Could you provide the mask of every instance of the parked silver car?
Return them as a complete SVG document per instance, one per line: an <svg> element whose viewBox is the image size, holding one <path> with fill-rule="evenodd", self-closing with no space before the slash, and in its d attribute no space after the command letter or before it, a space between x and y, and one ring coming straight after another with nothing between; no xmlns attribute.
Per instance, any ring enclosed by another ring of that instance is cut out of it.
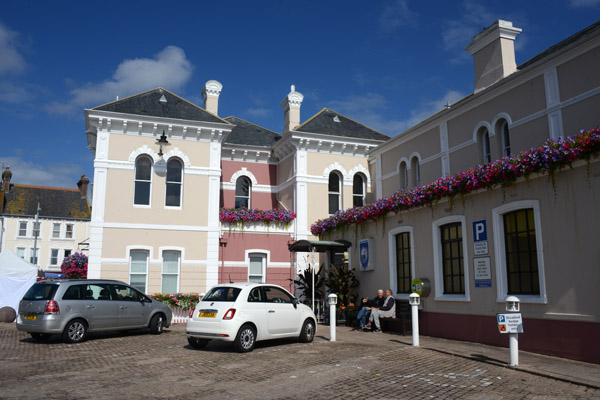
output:
<svg viewBox="0 0 600 400"><path fill-rule="evenodd" d="M172 318L171 310L163 303L153 300L136 289L120 281L108 280L46 280L37 282L29 289L20 302L16 323L18 330L30 333L33 338L39 340L47 339L51 334L60 334L66 342L75 343L84 341L88 332L150 328L153 334L160 334L164 328L170 326Z"/></svg>

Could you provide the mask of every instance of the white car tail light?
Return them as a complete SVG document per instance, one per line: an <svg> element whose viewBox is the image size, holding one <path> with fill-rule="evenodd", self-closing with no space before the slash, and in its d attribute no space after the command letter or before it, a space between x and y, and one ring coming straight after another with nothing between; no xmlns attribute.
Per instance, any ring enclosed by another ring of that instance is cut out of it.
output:
<svg viewBox="0 0 600 400"><path fill-rule="evenodd" d="M233 319L234 316L236 312L236 309L232 308L230 308L225 314L223 318L223 320L229 320Z"/></svg>

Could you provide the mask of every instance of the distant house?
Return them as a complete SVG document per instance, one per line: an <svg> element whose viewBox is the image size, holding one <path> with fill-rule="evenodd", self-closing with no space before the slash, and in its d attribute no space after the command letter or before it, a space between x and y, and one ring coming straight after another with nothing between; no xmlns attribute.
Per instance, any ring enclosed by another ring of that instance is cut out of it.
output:
<svg viewBox="0 0 600 400"><path fill-rule="evenodd" d="M600 163L598 157L574 162L562 170L497 183L492 190L481 189L433 202L424 207L395 208L383 218L361 224L345 224L342 229L320 229L322 238L342 237L353 243L350 253L364 295L374 293L377 288L390 287L398 299L408 299L414 277L429 281L432 293L422 299L421 332L426 335L500 345L508 344L506 336L498 333L495 314L505 312L505 299L510 295L520 298L525 332L519 339L520 349L600 363L600 297L597 287L600 277L598 242L600 179ZM369 165L380 204L410 204L410 196L421 202L419 187L438 181L440 192L453 185L438 180L453 176L469 185L478 185L486 177L468 170L542 145L547 140L578 134L583 129L595 129L600 122L600 22L586 28L518 66L515 61L513 42L521 30L504 21L497 21L474 37L467 49L474 57L475 84L474 93L387 141L369 153ZM373 265L361 265L358 241L365 240L363 252L369 255ZM333 219L312 228L334 225Z"/></svg>
<svg viewBox="0 0 600 400"><path fill-rule="evenodd" d="M389 138L330 109L324 109L304 123L300 124L300 107L304 96L293 88L282 102L284 125L282 135L236 117L218 117L218 99L223 86L217 81L208 81L203 92L205 108L197 106L163 88L157 88L103 105L85 111L89 147L94 153L94 196L91 222L89 276L124 280L145 292L202 292L218 282L253 281L276 283L291 288L291 280L306 263L302 257L292 258L287 245L295 240L313 238L308 229L311 222L365 201L370 194L372 178L367 162L367 153ZM268 225L254 218L270 220ZM236 223L236 217L246 219Z"/></svg>
<svg viewBox="0 0 600 400"><path fill-rule="evenodd" d="M12 172L8 166L2 173L2 185L0 193L0 217L2 221L2 226L0 242L1 248L10 250L30 262L39 266L45 271L54 272L60 271L60 267L64 258L75 252L87 253L89 234L90 208L87 196L89 180L84 174L78 183L79 189L70 189L12 184ZM38 216L36 224L36 213Z"/></svg>

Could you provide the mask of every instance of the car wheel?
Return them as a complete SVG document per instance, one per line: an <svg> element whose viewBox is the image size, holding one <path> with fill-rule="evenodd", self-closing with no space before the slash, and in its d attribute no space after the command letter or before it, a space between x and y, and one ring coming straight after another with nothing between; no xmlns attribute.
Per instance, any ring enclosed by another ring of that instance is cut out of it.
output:
<svg viewBox="0 0 600 400"><path fill-rule="evenodd" d="M35 340L44 341L42 340L47 340L51 336L50 334L40 333L30 332L31 337Z"/></svg>
<svg viewBox="0 0 600 400"><path fill-rule="evenodd" d="M161 334L163 330L164 324L164 318L163 314L159 313L155 315L154 315L151 320L150 325L151 332L154 334Z"/></svg>
<svg viewBox="0 0 600 400"><path fill-rule="evenodd" d="M244 325L239 330L234 342L234 346L237 351L242 352L249 352L253 350L256 340L256 330L252 326L248 325Z"/></svg>
<svg viewBox="0 0 600 400"><path fill-rule="evenodd" d="M192 337L188 337L187 339L190 346L197 349L201 349L205 347L209 343L209 339L203 339Z"/></svg>
<svg viewBox="0 0 600 400"><path fill-rule="evenodd" d="M79 319L77 319L68 323L63 332L62 336L65 341L69 343L78 343L84 341L86 337L87 333L87 327L84 321Z"/></svg>
<svg viewBox="0 0 600 400"><path fill-rule="evenodd" d="M315 334L315 326L314 322L310 319L307 319L304 323L299 338L300 342L307 343L309 343L313 341Z"/></svg>

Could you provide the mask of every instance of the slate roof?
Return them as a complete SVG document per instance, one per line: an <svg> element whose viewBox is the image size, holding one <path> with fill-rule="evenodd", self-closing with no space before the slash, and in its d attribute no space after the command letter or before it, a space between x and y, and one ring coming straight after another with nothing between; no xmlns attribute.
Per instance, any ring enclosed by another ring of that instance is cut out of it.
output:
<svg viewBox="0 0 600 400"><path fill-rule="evenodd" d="M225 143L230 144L234 144L249 145L269 147L275 144L281 138L280 134L231 115L230 117L225 118L226 121L236 126L228 136Z"/></svg>
<svg viewBox="0 0 600 400"><path fill-rule="evenodd" d="M334 136L382 141L389 139L389 136L372 129L330 109L325 108L295 129L297 131L322 134Z"/></svg>
<svg viewBox="0 0 600 400"><path fill-rule="evenodd" d="M569 45L577 41L585 38L591 35L597 34L600 30L600 21L593 24L574 34L558 43L557 43L518 66L519 70L523 69L533 64L551 54L556 52Z"/></svg>
<svg viewBox="0 0 600 400"><path fill-rule="evenodd" d="M11 185L10 191L0 193L4 198L2 213L6 215L13 215L34 216L36 213L38 201L41 209L39 217L45 217L61 219L80 219L89 220L91 216L91 210L87 198L81 198L79 189L70 189L46 187L19 185Z"/></svg>
<svg viewBox="0 0 600 400"><path fill-rule="evenodd" d="M174 94L161 87L95 107L93 110L98 110L129 114L188 120L207 122L225 123L224 120L196 105ZM159 100L164 96L165 102Z"/></svg>

